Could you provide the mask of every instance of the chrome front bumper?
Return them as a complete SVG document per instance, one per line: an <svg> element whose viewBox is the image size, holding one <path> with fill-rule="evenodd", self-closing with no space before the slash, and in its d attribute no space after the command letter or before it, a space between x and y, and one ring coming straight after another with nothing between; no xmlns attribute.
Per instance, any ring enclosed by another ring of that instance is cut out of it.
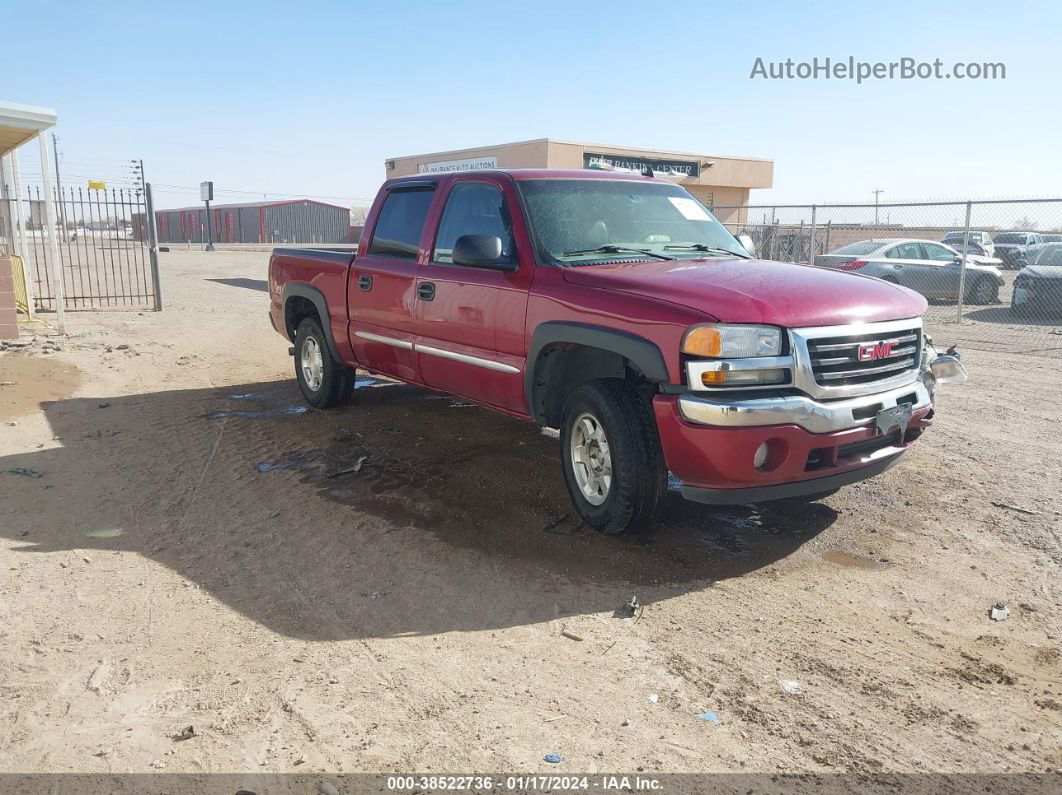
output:
<svg viewBox="0 0 1062 795"><path fill-rule="evenodd" d="M803 395L793 395L771 398L742 399L737 395L726 397L704 397L687 394L679 397L678 406L682 417L692 423L730 428L788 424L795 424L812 433L828 433L873 424L878 411L895 407L900 399L914 395L913 411L931 406L931 397L922 381L916 380L904 385L880 393L839 400L819 401Z"/></svg>

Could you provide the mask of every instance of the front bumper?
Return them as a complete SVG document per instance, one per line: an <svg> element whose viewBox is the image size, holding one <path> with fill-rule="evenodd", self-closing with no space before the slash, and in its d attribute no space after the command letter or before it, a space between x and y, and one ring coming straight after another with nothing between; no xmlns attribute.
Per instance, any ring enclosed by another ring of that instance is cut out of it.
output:
<svg viewBox="0 0 1062 795"><path fill-rule="evenodd" d="M890 467L930 422L931 404L924 401L917 403L907 427L885 435L878 434L872 414L867 424L861 417L856 426L822 433L813 432L792 421L775 424L733 425L708 425L690 422L680 408L680 396L658 394L654 399L654 409L666 465L681 482L685 498L724 505L782 498L825 491L871 477ZM769 452L766 465L758 469L753 461L757 449L766 442ZM736 413L729 417L765 419L770 415ZM911 384L905 392L919 394L915 385ZM812 414L811 424L821 421L821 416Z"/></svg>
<svg viewBox="0 0 1062 795"><path fill-rule="evenodd" d="M732 428L783 424L790 423L812 433L828 433L873 424L877 411L894 407L900 403L910 403L915 411L931 407L931 397L921 381L916 382L881 393L840 400L819 401L804 395L796 395L744 400L734 395L715 397L684 395L678 399L678 408L681 416L690 423Z"/></svg>

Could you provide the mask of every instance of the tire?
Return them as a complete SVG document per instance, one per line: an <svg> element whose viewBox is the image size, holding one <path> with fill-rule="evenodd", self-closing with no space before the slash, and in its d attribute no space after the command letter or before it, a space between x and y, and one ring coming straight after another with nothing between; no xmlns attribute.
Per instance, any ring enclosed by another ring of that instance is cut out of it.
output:
<svg viewBox="0 0 1062 795"><path fill-rule="evenodd" d="M992 280L983 277L976 280L972 286L967 292L967 301L972 304L983 305L993 304L998 302L999 286Z"/></svg>
<svg viewBox="0 0 1062 795"><path fill-rule="evenodd" d="M570 395L563 409L560 438L563 476L576 510L585 523L605 534L647 531L657 516L661 498L666 490L666 471L654 416L649 401L632 385L620 379L601 379L582 384Z"/></svg>
<svg viewBox="0 0 1062 795"><path fill-rule="evenodd" d="M353 389L353 373L332 356L327 338L317 317L307 317L302 320L296 332L294 361L296 378L304 398L311 407L323 409L341 405L348 401Z"/></svg>

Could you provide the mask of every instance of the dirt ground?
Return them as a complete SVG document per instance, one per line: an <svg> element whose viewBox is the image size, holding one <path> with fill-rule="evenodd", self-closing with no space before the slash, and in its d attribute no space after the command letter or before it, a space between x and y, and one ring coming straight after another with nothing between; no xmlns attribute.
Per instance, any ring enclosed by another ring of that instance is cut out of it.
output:
<svg viewBox="0 0 1062 795"><path fill-rule="evenodd" d="M0 360L0 772L650 772L1047 772L1062 768L1062 369L1052 357L967 350L970 383L942 388L935 425L895 469L816 504L778 503L713 510L670 495L661 525L649 539L605 538L577 525L563 487L555 435L448 397L364 377L350 407L328 412L305 410L292 377L288 343L273 332L266 316L265 253L163 253L164 313L68 314L69 335L51 353L39 342ZM644 607L638 621L616 613L635 594ZM1011 611L1007 621L991 622L988 608L1001 600ZM195 737L175 739L190 724Z"/></svg>

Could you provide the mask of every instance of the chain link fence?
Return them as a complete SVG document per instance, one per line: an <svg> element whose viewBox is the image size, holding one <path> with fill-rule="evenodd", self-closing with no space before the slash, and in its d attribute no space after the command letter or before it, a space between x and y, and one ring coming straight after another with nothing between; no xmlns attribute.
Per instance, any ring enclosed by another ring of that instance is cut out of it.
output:
<svg viewBox="0 0 1062 795"><path fill-rule="evenodd" d="M733 234L749 234L760 257L868 275L908 287L924 295L930 303L925 322L939 342L975 348L1062 357L1062 198L1054 199L862 204L714 206L713 212Z"/></svg>

